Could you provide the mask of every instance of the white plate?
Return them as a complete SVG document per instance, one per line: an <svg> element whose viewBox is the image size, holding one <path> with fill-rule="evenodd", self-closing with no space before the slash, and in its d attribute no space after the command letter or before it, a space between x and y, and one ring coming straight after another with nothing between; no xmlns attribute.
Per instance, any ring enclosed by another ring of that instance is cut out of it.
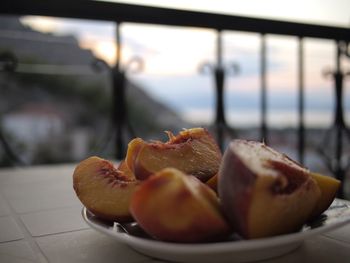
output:
<svg viewBox="0 0 350 263"><path fill-rule="evenodd" d="M130 234L125 233L118 223L111 223L100 220L85 208L83 208L82 215L87 224L93 228L115 239L120 242L127 244L135 250L150 257L177 262L205 263L208 262L245 262L261 260L282 255L287 253L299 247L305 239L336 229L350 222L350 202L344 200L336 199L328 210L319 218L311 223L304 226L302 231L286 235L250 240L240 240L234 237L227 241L211 243L185 244L165 242L154 240L141 233L139 228L134 226L130 228ZM138 230L134 233L132 229Z"/></svg>

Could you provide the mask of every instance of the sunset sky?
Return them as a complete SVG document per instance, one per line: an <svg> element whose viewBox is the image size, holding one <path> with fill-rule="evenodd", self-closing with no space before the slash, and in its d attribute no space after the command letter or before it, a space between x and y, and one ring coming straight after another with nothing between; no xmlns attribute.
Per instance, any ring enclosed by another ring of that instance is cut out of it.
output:
<svg viewBox="0 0 350 263"><path fill-rule="evenodd" d="M144 62L144 68L139 74L129 74L129 77L139 84L153 96L168 104L176 110L186 119L209 122L213 119L214 94L212 76L199 74L199 67L204 63L215 63L215 31L205 29L132 24L126 23L121 25L122 41L122 63L125 68L132 57L140 57ZM241 1L227 0L204 0L200 1L182 0L164 1L160 0L146 1L137 0L131 1L122 0L114 2L131 3L239 15L346 27L350 25L350 0L310 0L306 1L252 0ZM239 64L240 70L239 75L228 77L226 81L226 101L229 122L250 125L258 122L259 115L257 113L259 90L259 51L260 37L256 34L224 31L223 36L224 44L224 61L227 66L233 63ZM285 125L296 125L296 114L290 110L296 108L297 76L297 41L295 37L267 36L268 72L267 80L268 84L270 107L274 110L269 121L273 124L288 119ZM330 108L333 106L332 87L333 83L322 76L322 71L334 67L335 47L333 42L314 39L305 39L305 80L307 99L307 107L310 106L310 111L306 117L310 125L317 124L328 125L332 119ZM72 34L76 35L82 48L91 49L95 55L114 65L115 61L114 23L42 17L24 17L22 22L41 32L52 32L59 35ZM344 102L350 111L349 81L346 82L346 91L349 99ZM342 64L350 69L349 60ZM313 100L308 105L308 97ZM286 118L287 111L290 116Z"/></svg>

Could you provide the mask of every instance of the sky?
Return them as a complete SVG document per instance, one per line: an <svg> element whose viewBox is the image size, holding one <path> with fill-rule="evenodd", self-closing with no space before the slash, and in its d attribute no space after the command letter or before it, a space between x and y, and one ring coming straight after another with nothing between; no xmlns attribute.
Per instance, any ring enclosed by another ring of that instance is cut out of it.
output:
<svg viewBox="0 0 350 263"><path fill-rule="evenodd" d="M214 117L214 96L213 77L210 72L200 73L201 65L215 65L215 52L216 34L213 30L194 28L173 27L125 23L121 25L122 45L122 66L127 69L134 57L143 60L143 69L138 73L128 73L128 77L137 83L153 96L167 104L181 114L185 120L210 123ZM173 8L255 17L346 27L350 26L350 0L298 0L290 1L268 0L201 0L145 1L140 0L128 1L120 0L115 2L150 5ZM259 76L259 57L260 39L257 34L227 31L223 31L223 42L224 62L226 69L235 64L239 66L239 74L226 77L225 87L227 114L228 121L234 125L255 125L259 123L259 116L258 112L260 87ZM268 122L272 125L296 126L297 120L296 110L297 104L297 38L267 35L267 65L268 105L269 109ZM332 41L313 39L305 39L305 74L307 121L310 126L329 125L332 121L333 93L331 80L322 76L323 71L334 68L335 47ZM83 20L63 19L44 17L24 17L22 22L41 32L52 32L58 35L74 34L78 39L81 47L92 50L96 56L101 58L111 65L116 62L115 29L114 23ZM345 105L350 112L349 80L347 81ZM350 61L344 61L343 66L350 68Z"/></svg>

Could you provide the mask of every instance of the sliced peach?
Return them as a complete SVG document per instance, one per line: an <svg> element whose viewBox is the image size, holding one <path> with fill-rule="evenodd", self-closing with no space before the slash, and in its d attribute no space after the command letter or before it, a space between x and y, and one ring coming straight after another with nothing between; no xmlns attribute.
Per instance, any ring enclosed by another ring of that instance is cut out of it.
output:
<svg viewBox="0 0 350 263"><path fill-rule="evenodd" d="M136 163L138 163L137 159L139 155L140 150L145 147L148 143L140 138L135 138L128 143L127 153L126 155L125 162L128 167L133 174L136 169L140 170L141 168L137 166L139 165ZM138 179L146 179L149 175L147 171L138 172ZM147 176L143 176L146 178L141 178L141 174L142 176L143 174L147 174Z"/></svg>
<svg viewBox="0 0 350 263"><path fill-rule="evenodd" d="M219 173L218 186L219 196L226 214L232 225L243 238L258 238L290 233L299 230L310 216L320 198L320 189L308 170L304 168L284 155L276 151L262 143L251 141L235 140L231 142L224 155L222 165Z"/></svg>
<svg viewBox="0 0 350 263"><path fill-rule="evenodd" d="M126 160L122 160L119 164L117 168L118 171L128 178L132 180L135 180L136 179L135 176L129 168L125 161Z"/></svg>
<svg viewBox="0 0 350 263"><path fill-rule="evenodd" d="M146 142L139 138L134 139L129 144L126 159L127 164L137 179L142 180L166 167L173 167L178 169L187 174L191 174L204 182L214 176L218 171L221 159L221 153L215 141L208 131L202 128L191 128L193 129L183 130L176 136L167 131L169 140L164 143L159 141L151 142Z"/></svg>
<svg viewBox="0 0 350 263"><path fill-rule="evenodd" d="M311 216L310 217L311 219L315 218L320 215L326 210L327 210L335 198L338 190L341 184L342 183L338 180L329 176L322 175L317 173L311 173L312 178L316 181L319 187L321 192L321 196L314 209Z"/></svg>
<svg viewBox="0 0 350 263"><path fill-rule="evenodd" d="M207 181L206 184L207 185L213 190L217 193L218 191L218 174L216 174Z"/></svg>
<svg viewBox="0 0 350 263"><path fill-rule="evenodd" d="M85 207L97 216L103 219L109 220L113 220L121 222L131 221L132 217L129 211L129 205L131 196L134 192L139 183L136 179L117 170L111 162L94 156L87 159L78 164L73 175L73 187L78 197Z"/></svg>
<svg viewBox="0 0 350 263"><path fill-rule="evenodd" d="M175 242L199 242L214 239L228 235L230 232L230 228L222 214L217 196L210 188L193 176L187 175L177 169L171 168L167 168L160 171L146 180L142 182L132 197L130 209L133 216L140 226L150 235L159 240Z"/></svg>

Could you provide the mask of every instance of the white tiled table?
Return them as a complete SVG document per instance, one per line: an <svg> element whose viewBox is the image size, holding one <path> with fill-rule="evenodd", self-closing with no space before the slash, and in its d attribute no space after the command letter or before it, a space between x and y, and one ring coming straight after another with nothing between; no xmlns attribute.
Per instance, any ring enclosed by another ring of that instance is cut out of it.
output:
<svg viewBox="0 0 350 263"><path fill-rule="evenodd" d="M72 188L72 176L74 165L57 165L53 166L41 166L28 168L0 169L0 263L15 262L101 262L107 263L162 262L145 256L138 253L125 245L120 243L89 228L81 218L81 205ZM350 224L340 229L305 241L301 247L289 254L263 262L350 262Z"/></svg>

